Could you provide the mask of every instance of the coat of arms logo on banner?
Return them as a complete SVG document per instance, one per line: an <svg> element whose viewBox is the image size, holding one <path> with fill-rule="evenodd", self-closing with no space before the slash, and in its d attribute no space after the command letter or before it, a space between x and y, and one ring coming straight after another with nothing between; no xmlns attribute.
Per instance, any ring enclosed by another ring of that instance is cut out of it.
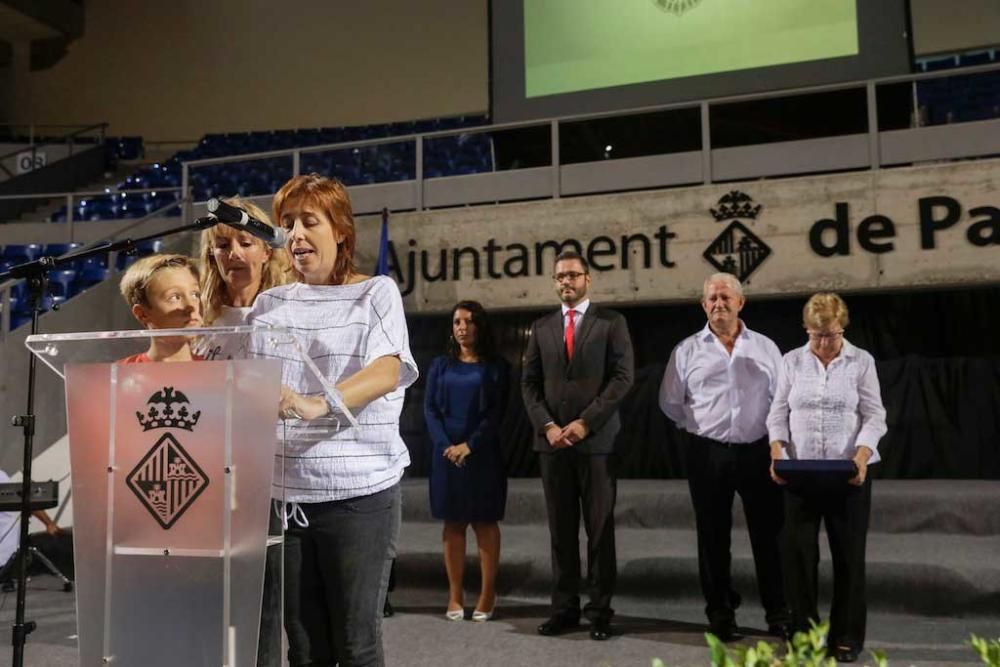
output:
<svg viewBox="0 0 1000 667"><path fill-rule="evenodd" d="M653 0L653 4L662 10L679 16L701 3L702 0Z"/></svg>
<svg viewBox="0 0 1000 667"><path fill-rule="evenodd" d="M771 249L740 220L744 220L752 224L760 213L762 205L756 204L750 195L734 190L721 197L715 207L708 209L717 222L732 221L720 235L704 250L703 257L720 271L733 274L743 283L764 261L771 253Z"/></svg>
<svg viewBox="0 0 1000 667"><path fill-rule="evenodd" d="M161 429L173 429L162 435L126 478L126 483L162 528L169 529L194 502L209 484L209 479L180 443L173 431L178 430L192 432L201 415L200 411L192 413L189 408L190 401L183 393L171 387L165 387L152 395L147 402L148 408L145 414L137 411L136 417L144 432Z"/></svg>

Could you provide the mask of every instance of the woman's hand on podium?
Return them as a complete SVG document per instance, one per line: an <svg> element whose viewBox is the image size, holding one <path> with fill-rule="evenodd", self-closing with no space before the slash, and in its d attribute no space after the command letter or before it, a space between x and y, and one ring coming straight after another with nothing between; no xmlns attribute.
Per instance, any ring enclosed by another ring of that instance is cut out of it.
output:
<svg viewBox="0 0 1000 667"><path fill-rule="evenodd" d="M330 411L329 406L324 396L303 396L283 384L281 388L281 395L279 405L279 418L286 419L314 420L328 415Z"/></svg>

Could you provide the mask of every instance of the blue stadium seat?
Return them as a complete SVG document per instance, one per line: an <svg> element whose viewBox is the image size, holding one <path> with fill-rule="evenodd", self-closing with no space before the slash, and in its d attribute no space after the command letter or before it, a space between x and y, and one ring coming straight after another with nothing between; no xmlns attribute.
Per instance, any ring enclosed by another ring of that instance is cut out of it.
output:
<svg viewBox="0 0 1000 667"><path fill-rule="evenodd" d="M12 298L15 298L21 302L23 307L23 303L27 296L27 286L26 282L22 280L11 287L11 294Z"/></svg>
<svg viewBox="0 0 1000 667"><path fill-rule="evenodd" d="M483 114L359 126L296 129L204 135L194 150L180 151L164 163L141 169L126 179L121 189L174 188L180 185L182 161L211 157L238 155L252 152L310 146L484 125L489 121ZM304 155L300 171L339 176L348 185L415 178L414 145L409 142L397 145L344 151L355 155L349 160L327 152L324 156ZM291 177L291 160L286 157L196 168L190 175L194 196L199 202L212 197L271 194ZM452 136L445 160L426 157L425 174L449 175L461 168L462 173L476 173L493 170L488 135L476 134L471 140ZM162 204L144 198L142 206L129 202L126 207L117 202L112 208L88 203L86 213L81 219L116 219L138 217L137 211L156 211ZM65 210L52 215L52 221L65 221ZM180 208L173 208L167 214L180 215ZM456 142L460 145L456 155L450 152ZM460 146L469 141L471 146Z"/></svg>
<svg viewBox="0 0 1000 667"><path fill-rule="evenodd" d="M104 254L95 255L79 260L78 270L83 271L90 267L99 267L106 268L108 263L108 258L107 253L102 253Z"/></svg>
<svg viewBox="0 0 1000 667"><path fill-rule="evenodd" d="M73 283L77 275L77 271L72 269L57 269L49 272L48 277L50 292L53 296L60 296L66 298L72 297L71 288Z"/></svg>
<svg viewBox="0 0 1000 667"><path fill-rule="evenodd" d="M116 265L116 269L119 271L123 271L138 259L138 256L119 253L117 256Z"/></svg>
<svg viewBox="0 0 1000 667"><path fill-rule="evenodd" d="M953 56L949 56L947 57L925 61L925 69L928 71L935 71L953 68L958 66L957 59Z"/></svg>
<svg viewBox="0 0 1000 667"><path fill-rule="evenodd" d="M86 289L107 279L111 276L111 271L106 266L94 265L86 265L78 274L74 286L77 293Z"/></svg>
<svg viewBox="0 0 1000 667"><path fill-rule="evenodd" d="M31 314L21 311L11 312L10 321L10 328L12 331L17 328L30 322L31 320Z"/></svg>
<svg viewBox="0 0 1000 667"><path fill-rule="evenodd" d="M12 310L11 315L11 330L31 320L31 313L27 299L23 297L19 297L17 310ZM41 308L42 312L50 310L55 302L51 294L45 294L42 299Z"/></svg>
<svg viewBox="0 0 1000 667"><path fill-rule="evenodd" d="M975 53L963 54L959 56L959 66L971 66L988 64L992 62L991 51L980 51L982 52Z"/></svg>
<svg viewBox="0 0 1000 667"><path fill-rule="evenodd" d="M46 256L59 257L79 248L83 247L83 243L75 243L49 244L44 247L43 254Z"/></svg>
<svg viewBox="0 0 1000 667"><path fill-rule="evenodd" d="M4 247L3 255L3 259L9 261L13 264L19 264L37 259L42 254L42 246L39 244L28 244L24 245L8 245Z"/></svg>

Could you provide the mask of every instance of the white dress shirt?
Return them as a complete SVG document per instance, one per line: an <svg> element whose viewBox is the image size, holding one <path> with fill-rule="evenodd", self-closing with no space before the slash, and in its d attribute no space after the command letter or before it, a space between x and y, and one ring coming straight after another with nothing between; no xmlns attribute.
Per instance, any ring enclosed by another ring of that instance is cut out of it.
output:
<svg viewBox="0 0 1000 667"><path fill-rule="evenodd" d="M681 428L696 435L727 443L751 443L767 435L766 420L771 400L777 385L781 354L774 342L765 336L749 329L740 321L741 331L737 337L731 354L707 325L699 332L683 340L672 352L660 387L659 402L662 411Z"/></svg>
<svg viewBox="0 0 1000 667"><path fill-rule="evenodd" d="M887 430L879 383L873 357L844 339L840 354L825 367L810 349L808 344L789 352L784 358L777 388L767 421L770 440L786 442L784 458L805 459L853 459L858 446L863 445L873 450L869 463L879 461L878 442Z"/></svg>
<svg viewBox="0 0 1000 667"><path fill-rule="evenodd" d="M564 341L565 339L565 332L569 322L569 317L568 312L571 310L577 311L574 317L574 331L578 330L580 324L591 302L589 298L585 299L574 307L572 309L565 304L562 304L562 310L564 329Z"/></svg>

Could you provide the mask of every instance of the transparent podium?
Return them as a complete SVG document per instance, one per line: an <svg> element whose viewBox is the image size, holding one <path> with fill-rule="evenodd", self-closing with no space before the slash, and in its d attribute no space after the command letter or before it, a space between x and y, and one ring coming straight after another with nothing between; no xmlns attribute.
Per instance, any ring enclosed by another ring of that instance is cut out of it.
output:
<svg viewBox="0 0 1000 667"><path fill-rule="evenodd" d="M228 327L222 328L34 335L25 342L31 351L65 380L74 510L74 546L80 665L255 666L263 600L280 629L281 591L264 597L265 556L269 538L273 497L280 501L280 466L275 463L285 441L307 425L278 417L281 384L307 376L313 391L325 393L336 417L310 421L307 428L338 430L355 423L328 381L320 376L291 333L280 328ZM147 350L156 339L189 341L197 360L173 363L120 363ZM280 577L280 565L268 574Z"/></svg>

